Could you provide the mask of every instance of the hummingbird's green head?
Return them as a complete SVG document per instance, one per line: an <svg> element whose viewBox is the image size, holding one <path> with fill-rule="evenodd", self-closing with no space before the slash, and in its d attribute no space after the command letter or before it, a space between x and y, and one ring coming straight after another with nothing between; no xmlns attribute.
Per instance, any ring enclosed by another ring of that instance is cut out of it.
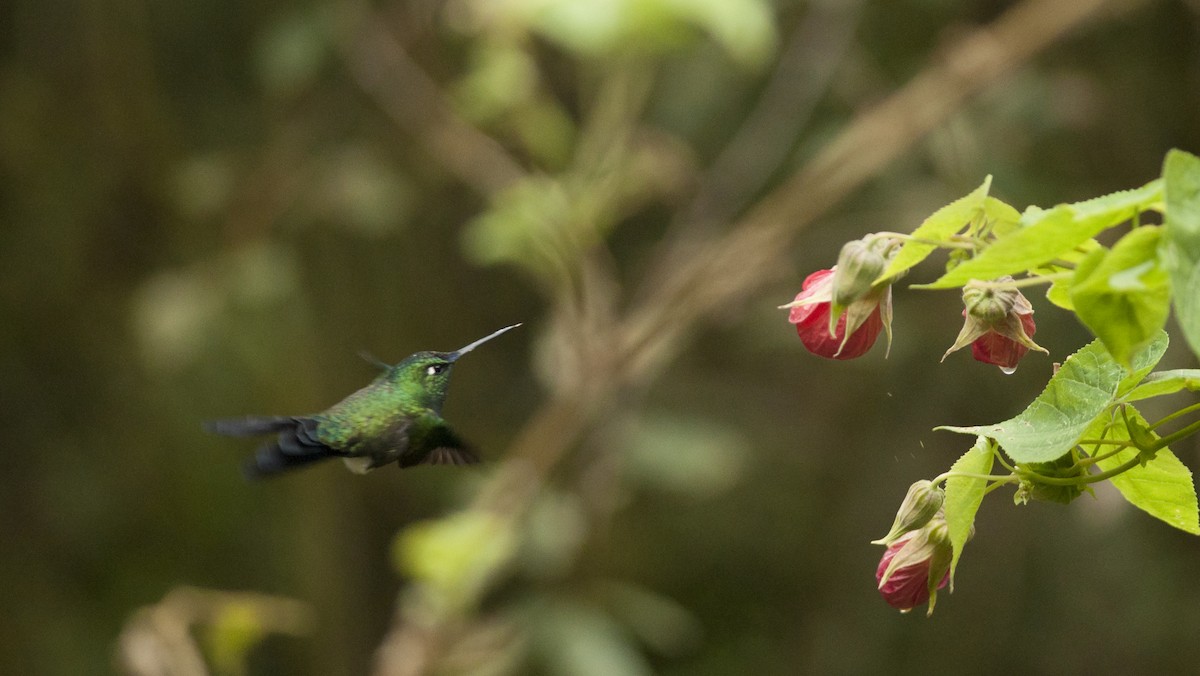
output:
<svg viewBox="0 0 1200 676"><path fill-rule="evenodd" d="M452 352L423 351L415 353L389 369L385 377L396 386L406 391L418 405L439 411L447 393L452 367L457 360L483 343L521 325L516 324L499 330L464 347Z"/></svg>

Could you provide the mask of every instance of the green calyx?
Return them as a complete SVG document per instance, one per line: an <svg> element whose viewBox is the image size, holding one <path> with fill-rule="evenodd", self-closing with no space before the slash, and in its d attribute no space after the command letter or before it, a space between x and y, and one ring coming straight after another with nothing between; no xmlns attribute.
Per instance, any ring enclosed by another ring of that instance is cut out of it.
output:
<svg viewBox="0 0 1200 676"><path fill-rule="evenodd" d="M881 287L890 284L893 280L875 281L884 271L888 263L897 250L897 241L890 236L869 235L861 239L848 242L843 246L839 254L833 284L833 306L838 307L846 307L867 296Z"/></svg>
<svg viewBox="0 0 1200 676"><path fill-rule="evenodd" d="M926 525L937 513L944 503L944 491L929 480L920 480L911 485L897 513L890 531L882 538L871 542L886 547L910 532Z"/></svg>

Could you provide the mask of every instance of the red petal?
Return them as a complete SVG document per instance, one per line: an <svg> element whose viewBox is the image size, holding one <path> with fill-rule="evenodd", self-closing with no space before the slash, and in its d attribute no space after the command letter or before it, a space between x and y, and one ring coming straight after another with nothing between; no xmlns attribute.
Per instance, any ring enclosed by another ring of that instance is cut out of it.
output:
<svg viewBox="0 0 1200 676"><path fill-rule="evenodd" d="M927 559L917 563L896 569L889 578L886 584L882 585L879 590L885 601L894 608L905 611L927 602L929 598L928 580L930 563ZM877 581L881 579L897 551L904 546L907 540L900 540L888 547L877 568L876 577ZM938 585L938 589L945 587L949 580L949 571Z"/></svg>
<svg viewBox="0 0 1200 676"><path fill-rule="evenodd" d="M1002 368L1015 368L1019 362L1028 352L1029 348L996 332L991 331L972 342L972 353L975 359L982 362L996 365ZM1027 336L1032 337L1037 329L1032 314L1021 314L1020 319Z"/></svg>
<svg viewBox="0 0 1200 676"><path fill-rule="evenodd" d="M834 334L829 333L829 323L831 303L827 301L791 307L788 321L796 325L797 333L805 347L812 353L823 357L842 360L855 358L863 355L872 347L883 327L878 305L864 323L843 344L846 328L846 317L844 313L839 319ZM796 296L795 301L804 300L823 290L822 287L832 283L833 270L817 270L804 280L801 292Z"/></svg>

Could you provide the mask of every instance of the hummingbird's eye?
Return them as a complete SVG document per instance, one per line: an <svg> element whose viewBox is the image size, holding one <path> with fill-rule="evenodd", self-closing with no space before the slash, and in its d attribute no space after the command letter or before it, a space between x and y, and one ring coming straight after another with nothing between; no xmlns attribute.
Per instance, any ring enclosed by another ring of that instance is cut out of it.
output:
<svg viewBox="0 0 1200 676"><path fill-rule="evenodd" d="M427 375L432 376L437 375L445 371L448 365L446 364L433 364L428 366L425 371Z"/></svg>

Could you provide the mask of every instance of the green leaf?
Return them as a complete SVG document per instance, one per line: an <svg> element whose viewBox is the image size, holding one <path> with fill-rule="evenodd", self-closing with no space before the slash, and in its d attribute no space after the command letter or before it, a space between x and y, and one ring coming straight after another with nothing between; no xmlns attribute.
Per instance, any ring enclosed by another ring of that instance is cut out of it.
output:
<svg viewBox="0 0 1200 676"><path fill-rule="evenodd" d="M701 418L685 419L650 414L623 431L622 471L632 480L653 488L671 491L698 498L712 497L729 489L741 479L744 473L744 458L749 457L748 442L731 429Z"/></svg>
<svg viewBox="0 0 1200 676"><path fill-rule="evenodd" d="M1177 321L1193 353L1200 357L1200 157L1175 149L1168 153L1164 163L1163 176L1165 187L1166 215L1163 240L1160 250L1163 265L1168 271L1173 289L1173 305Z"/></svg>
<svg viewBox="0 0 1200 676"><path fill-rule="evenodd" d="M1167 448L1163 448L1148 462L1112 477L1110 481L1131 504L1170 525L1190 533L1200 535L1200 512L1190 470ZM1123 424L1108 426L1108 416L1101 416L1091 425L1086 434L1091 438L1102 437L1116 441L1129 441L1128 431ZM1096 465L1102 472L1114 469L1135 458L1139 452L1137 448L1128 447L1107 458L1097 461ZM1145 427L1146 421L1131 405L1128 409L1134 420ZM1099 453L1107 452L1111 447L1100 446Z"/></svg>
<svg viewBox="0 0 1200 676"><path fill-rule="evenodd" d="M267 634L259 609L250 603L234 601L220 608L212 619L205 638L208 655L214 664L223 673L244 673L247 655L252 648L263 641Z"/></svg>
<svg viewBox="0 0 1200 676"><path fill-rule="evenodd" d="M929 241L906 240L900 250L893 258L885 270L874 282L877 283L911 269L931 254L938 246L932 242L949 242L951 236L959 232L971 221L977 218L984 207L992 179L990 174L979 187L967 195L937 210L912 232L912 237Z"/></svg>
<svg viewBox="0 0 1200 676"><path fill-rule="evenodd" d="M1018 463L1049 462L1059 458L1075 446L1094 419L1113 403L1119 388L1125 380L1126 372L1111 356L1099 340L1095 340L1068 358L1035 401L1014 418L996 424L966 427L944 426L938 428L960 433L986 436L997 441L1011 459ZM1152 360L1154 352L1165 348L1164 339L1160 338L1145 347L1134 356L1133 363L1138 366Z"/></svg>
<svg viewBox="0 0 1200 676"><path fill-rule="evenodd" d="M394 539L392 552L393 560L399 570L424 584L431 599L451 608L460 610L472 603L491 577L515 555L517 538L510 524L498 515L481 511L468 510L431 521L418 522L409 526Z"/></svg>
<svg viewBox="0 0 1200 676"><path fill-rule="evenodd" d="M1129 402L1176 393L1184 389L1191 391L1200 390L1200 369L1181 369L1153 373L1148 376L1123 399Z"/></svg>
<svg viewBox="0 0 1200 676"><path fill-rule="evenodd" d="M1121 398L1140 383L1149 374L1162 358L1169 344L1169 335L1164 331L1160 331L1158 336L1141 350L1134 355L1129 372L1122 380L1117 392L1117 398Z"/></svg>
<svg viewBox="0 0 1200 676"><path fill-rule="evenodd" d="M945 498L943 508L953 551L950 572L951 577L950 588L952 592L954 575L961 554L970 536L975 516L984 496L987 480L978 478L963 476L952 476L946 480ZM994 459L988 440L980 435L971 449L958 459L950 469L951 473L987 474L991 472Z"/></svg>
<svg viewBox="0 0 1200 676"><path fill-rule="evenodd" d="M559 257L569 258L576 254L586 233L571 231L572 204L570 195L562 184L549 178L538 176L520 181L497 194L489 208L468 224L462 235L465 252L469 258L482 265L512 263L531 272L536 276L552 278L558 266L563 264Z"/></svg>
<svg viewBox="0 0 1200 676"><path fill-rule="evenodd" d="M1096 335L1119 363L1128 365L1133 352L1159 334L1166 322L1170 308L1170 286L1166 270L1160 266L1157 251L1162 229L1154 226L1145 226L1129 232L1116 243L1111 251L1100 249L1087 256L1077 267L1070 292L1072 303L1080 320Z"/></svg>
<svg viewBox="0 0 1200 676"><path fill-rule="evenodd" d="M530 628L532 647L544 663L546 673L579 676L650 676L652 670L633 642L627 630L616 622L611 615L590 603L563 598L552 598L537 604Z"/></svg>
<svg viewBox="0 0 1200 676"><path fill-rule="evenodd" d="M1006 235L1018 228L1021 215L1014 207L992 196L988 196L984 201L984 215L987 220L991 233L998 237Z"/></svg>
<svg viewBox="0 0 1200 676"><path fill-rule="evenodd" d="M1053 304L1065 310L1073 312L1075 311L1071 298L1071 287L1067 284L1060 282L1053 282L1046 293L1046 298Z"/></svg>
<svg viewBox="0 0 1200 676"><path fill-rule="evenodd" d="M583 57L604 58L619 52L628 53L633 50L657 52L676 50L689 44L692 34L705 32L741 66L758 67L767 61L777 46L778 38L771 4L765 0L517 0L503 3L490 3L489 11L507 15L500 22L506 29L523 24L568 51Z"/></svg>
<svg viewBox="0 0 1200 676"><path fill-rule="evenodd" d="M1052 303L1071 312L1076 311L1071 298L1072 280L1074 269L1057 264L1062 263L1074 264L1075 268L1090 254L1094 251L1104 248L1096 239L1089 239L1079 246L1061 255L1055 262L1033 269L1034 274L1045 275L1064 275L1065 279L1060 279L1052 283L1046 294L1046 298Z"/></svg>
<svg viewBox="0 0 1200 676"><path fill-rule="evenodd" d="M744 67L757 68L764 64L775 51L778 41L771 4L763 0L664 0L664 5L668 7L681 19L692 23L708 32L732 58ZM647 0L634 0L633 7L645 4Z"/></svg>
<svg viewBox="0 0 1200 676"><path fill-rule="evenodd" d="M1045 264L1063 256L1104 230L1128 220L1138 213L1158 204L1162 198L1162 182L1157 180L1137 189L1118 192L1083 202L1059 205L1049 210L1030 207L1021 218L1020 228L999 238L974 258L964 262L933 283L918 287L936 289L960 286L973 279L990 280L1006 275L1019 273Z"/></svg>

